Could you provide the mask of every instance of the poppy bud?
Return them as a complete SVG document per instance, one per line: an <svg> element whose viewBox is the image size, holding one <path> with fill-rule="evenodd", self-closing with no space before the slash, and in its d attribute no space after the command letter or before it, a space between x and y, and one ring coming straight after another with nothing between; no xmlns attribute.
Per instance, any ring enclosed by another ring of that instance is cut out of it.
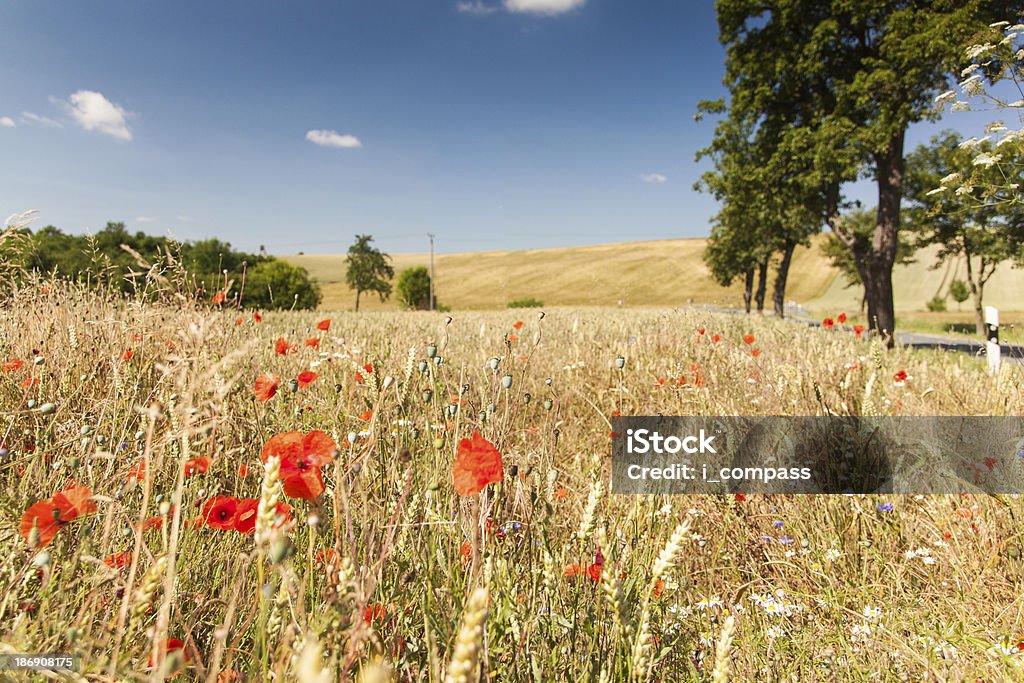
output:
<svg viewBox="0 0 1024 683"><path fill-rule="evenodd" d="M97 435L96 440L98 444L103 445L106 441L106 436L102 434L98 434L100 435Z"/></svg>
<svg viewBox="0 0 1024 683"><path fill-rule="evenodd" d="M532 395L528 392L526 393L525 393L523 397L524 405L529 404L532 399Z"/></svg>
<svg viewBox="0 0 1024 683"><path fill-rule="evenodd" d="M486 422L487 416L487 412L485 411L480 411L479 416L480 422L482 423Z"/></svg>
<svg viewBox="0 0 1024 683"><path fill-rule="evenodd" d="M437 347L433 345L429 345L426 350L428 358L434 358L437 354Z"/></svg>
<svg viewBox="0 0 1024 683"><path fill-rule="evenodd" d="M434 361L437 366L441 366L443 362L443 358L440 356L435 356Z"/></svg>
<svg viewBox="0 0 1024 683"><path fill-rule="evenodd" d="M420 434L419 429L414 427L411 431L411 435L412 439L417 440Z"/></svg>
<svg viewBox="0 0 1024 683"><path fill-rule="evenodd" d="M167 516L171 510L171 505L170 501L165 500L160 502L158 508L161 516Z"/></svg>
<svg viewBox="0 0 1024 683"><path fill-rule="evenodd" d="M298 391L298 383L297 379L292 379L290 380L289 381L289 390L294 393Z"/></svg>
<svg viewBox="0 0 1024 683"><path fill-rule="evenodd" d="M448 406L448 413L450 416L454 416L458 409L458 405L453 403Z"/></svg>
<svg viewBox="0 0 1024 683"><path fill-rule="evenodd" d="M553 403L552 399L545 399L544 404L543 404L545 409L550 411L553 407Z"/></svg>
<svg viewBox="0 0 1024 683"><path fill-rule="evenodd" d="M553 381L551 377L547 377L549 378L546 378L545 383L547 386L551 386L553 383Z"/></svg>
<svg viewBox="0 0 1024 683"><path fill-rule="evenodd" d="M418 365L418 369L421 374L426 374L428 368L428 364L424 361L420 361Z"/></svg>
<svg viewBox="0 0 1024 683"><path fill-rule="evenodd" d="M444 439L439 437L434 439L434 445L435 449L441 449L444 445Z"/></svg>
<svg viewBox="0 0 1024 683"><path fill-rule="evenodd" d="M355 432L349 432L347 436L347 440L349 444L354 444L357 438L357 436Z"/></svg>
<svg viewBox="0 0 1024 683"><path fill-rule="evenodd" d="M501 382L504 388L507 389L511 388L513 380L512 375L504 375L501 380Z"/></svg>
<svg viewBox="0 0 1024 683"><path fill-rule="evenodd" d="M439 489L439 482L435 480L431 481L428 485L428 490L431 491L435 491Z"/></svg>
<svg viewBox="0 0 1024 683"><path fill-rule="evenodd" d="M624 357L620 356L615 359L615 364L618 369L623 369L625 364L625 360Z"/></svg>
<svg viewBox="0 0 1024 683"><path fill-rule="evenodd" d="M35 365L40 366L44 364L45 363L45 359L41 356L36 356L33 361Z"/></svg>
<svg viewBox="0 0 1024 683"><path fill-rule="evenodd" d="M82 436L86 436L90 434L92 430L92 428L88 425L83 425L80 430L80 432Z"/></svg>
<svg viewBox="0 0 1024 683"><path fill-rule="evenodd" d="M88 379L88 375L86 374L82 374L80 377L80 381L82 382L86 382Z"/></svg>
<svg viewBox="0 0 1024 683"><path fill-rule="evenodd" d="M26 404L29 409L31 409L35 408L37 402L33 399L29 399Z"/></svg>
<svg viewBox="0 0 1024 683"><path fill-rule="evenodd" d="M488 362L489 367L493 370L496 370L500 362L500 358L494 357Z"/></svg>
<svg viewBox="0 0 1024 683"><path fill-rule="evenodd" d="M424 402L426 403L430 402L430 401L432 397L432 391L428 389L422 392L422 397Z"/></svg>

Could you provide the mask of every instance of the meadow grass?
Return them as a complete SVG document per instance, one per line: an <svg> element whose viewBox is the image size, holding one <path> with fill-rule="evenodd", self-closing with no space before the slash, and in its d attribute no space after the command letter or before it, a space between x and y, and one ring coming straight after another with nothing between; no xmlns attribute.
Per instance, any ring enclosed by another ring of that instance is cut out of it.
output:
<svg viewBox="0 0 1024 683"><path fill-rule="evenodd" d="M543 314L521 312L321 314L218 311L183 300L146 304L50 282L16 289L0 314L0 359L27 361L1 373L0 556L0 652L56 652L80 655L82 666L69 680L291 681L476 680L1019 680L1024 574L1018 498L985 496L616 496L608 493L611 415L1021 414L1024 404L1019 367L989 378L980 362L963 355L890 350L841 334L764 319L656 309L549 309ZM275 434L318 429L331 434L340 449L324 470L326 492L311 501L283 495L276 466L264 468L260 449ZM76 517L43 549L18 529L26 508L60 491L70 477L91 489L96 511ZM504 478L474 497L455 494L451 467L460 440L478 429L503 454ZM260 500L254 535L201 525L203 504L217 495ZM254 399L254 381L267 372L283 378L276 395L263 403ZM277 501L291 503L295 527L282 526ZM288 382L304 370L319 376L301 390ZM274 352L277 338L288 341L285 355Z"/></svg>

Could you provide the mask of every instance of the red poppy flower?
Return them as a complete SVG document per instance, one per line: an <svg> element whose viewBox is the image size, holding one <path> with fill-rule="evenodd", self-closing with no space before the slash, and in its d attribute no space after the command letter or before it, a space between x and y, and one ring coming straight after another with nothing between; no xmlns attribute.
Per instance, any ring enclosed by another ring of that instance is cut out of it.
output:
<svg viewBox="0 0 1024 683"><path fill-rule="evenodd" d="M151 517L144 521L141 528L141 531L145 531L154 529L158 530L162 528L165 520L164 517Z"/></svg>
<svg viewBox="0 0 1024 683"><path fill-rule="evenodd" d="M304 340L304 346L309 347L314 349L318 349L320 341L320 338L309 338Z"/></svg>
<svg viewBox="0 0 1024 683"><path fill-rule="evenodd" d="M364 620L368 626L371 626L374 620L381 622L384 620L387 614L387 608L383 605L374 605L370 604L364 611Z"/></svg>
<svg viewBox="0 0 1024 683"><path fill-rule="evenodd" d="M314 556L314 563L319 567L323 568L338 567L341 563L341 558L338 552L333 548L319 548Z"/></svg>
<svg viewBox="0 0 1024 683"><path fill-rule="evenodd" d="M290 345L283 337L279 337L275 342L275 353L279 355L286 355L291 353L295 353L296 349L295 345Z"/></svg>
<svg viewBox="0 0 1024 683"><path fill-rule="evenodd" d="M655 581L653 589L653 593L654 597L661 597L665 590L666 585L664 581L660 579Z"/></svg>
<svg viewBox="0 0 1024 683"><path fill-rule="evenodd" d="M514 335L508 335L507 339L510 344L517 344L519 340L518 336L513 334Z"/></svg>
<svg viewBox="0 0 1024 683"><path fill-rule="evenodd" d="M9 359L4 361L1 367L4 372L13 372L18 370L22 368L25 364L24 360L18 359Z"/></svg>
<svg viewBox="0 0 1024 683"><path fill-rule="evenodd" d="M123 569L130 564L132 554L130 551L120 552L121 553L112 554L107 557L103 561L107 566L116 569Z"/></svg>
<svg viewBox="0 0 1024 683"><path fill-rule="evenodd" d="M211 463L211 459L207 456L202 456L190 459L185 462L184 467L186 476L192 476L196 474L202 474L207 471Z"/></svg>
<svg viewBox="0 0 1024 683"><path fill-rule="evenodd" d="M266 443L261 452L261 460L265 464L271 456L280 457L282 461L305 457L319 467L329 464L333 459L334 453L337 449L337 445L329 435L319 430L314 430L304 435L299 432L285 432L272 436Z"/></svg>
<svg viewBox="0 0 1024 683"><path fill-rule="evenodd" d="M743 336L743 342L749 345L754 343L755 339L754 335L749 333Z"/></svg>
<svg viewBox="0 0 1024 683"><path fill-rule="evenodd" d="M569 492L567 488L561 487L554 491L552 495L553 499L558 500L564 500L568 496Z"/></svg>
<svg viewBox="0 0 1024 683"><path fill-rule="evenodd" d="M523 321L519 320L513 324L513 328L517 330L520 330L523 326L524 325Z"/></svg>
<svg viewBox="0 0 1024 683"><path fill-rule="evenodd" d="M22 384L22 388L26 389L40 384L40 379L36 378L29 377L24 380Z"/></svg>
<svg viewBox="0 0 1024 683"><path fill-rule="evenodd" d="M901 385L907 381L908 375L906 371L901 369L895 373L894 377L894 381L897 385Z"/></svg>
<svg viewBox="0 0 1024 683"><path fill-rule="evenodd" d="M374 371L374 367L371 363L367 363L363 365L363 370L368 374L372 374Z"/></svg>
<svg viewBox="0 0 1024 683"><path fill-rule="evenodd" d="M717 334L714 334L711 338L712 343L717 343L721 341L721 336Z"/></svg>
<svg viewBox="0 0 1024 683"><path fill-rule="evenodd" d="M307 387L316 380L320 376L316 373L311 371L303 371L297 375L298 388L303 389Z"/></svg>
<svg viewBox="0 0 1024 683"><path fill-rule="evenodd" d="M37 525L39 534L38 547L45 547L52 542L57 533L69 520L63 518L62 512L50 498L38 502L28 508L23 515L20 525L20 535L29 543L31 531Z"/></svg>
<svg viewBox="0 0 1024 683"><path fill-rule="evenodd" d="M226 300L226 294L222 291L218 291L212 298L212 304L223 304Z"/></svg>
<svg viewBox="0 0 1024 683"><path fill-rule="evenodd" d="M598 584L601 580L601 576L603 568L603 564L594 563L590 565L587 569L587 574L591 580Z"/></svg>
<svg viewBox="0 0 1024 683"><path fill-rule="evenodd" d="M842 312L837 315L836 319L839 324L845 324L847 317L845 313L846 312Z"/></svg>
<svg viewBox="0 0 1024 683"><path fill-rule="evenodd" d="M238 477L246 478L250 473L250 468L245 464L241 464L238 469Z"/></svg>
<svg viewBox="0 0 1024 683"><path fill-rule="evenodd" d="M249 534L254 533L259 501L253 498L242 499L237 502L236 513L233 528L240 533Z"/></svg>
<svg viewBox="0 0 1024 683"><path fill-rule="evenodd" d="M167 655L173 652L184 650L184 643L180 640L176 638L168 638L164 644L164 651ZM153 668L155 661L151 655L147 665L148 668ZM186 650L183 654L185 663L189 662L190 658Z"/></svg>
<svg viewBox="0 0 1024 683"><path fill-rule="evenodd" d="M121 359L126 362L131 361L135 353L130 349L126 349L121 355Z"/></svg>
<svg viewBox="0 0 1024 683"><path fill-rule="evenodd" d="M217 496L208 500L203 507L202 517L207 525L212 528L222 530L228 530L234 528L237 515L239 502L236 498L227 496Z"/></svg>
<svg viewBox="0 0 1024 683"><path fill-rule="evenodd" d="M856 338L861 338L863 331L864 333L865 327L862 325L854 325L853 328Z"/></svg>
<svg viewBox="0 0 1024 683"><path fill-rule="evenodd" d="M146 469L144 460L140 462L130 468L127 479L129 483L136 482L141 482L145 477L145 473Z"/></svg>
<svg viewBox="0 0 1024 683"><path fill-rule="evenodd" d="M459 444L453 468L453 481L456 492L462 496L477 495L488 484L500 482L503 477L502 456L493 444L484 438L478 431L474 431L472 438L462 439Z"/></svg>
<svg viewBox="0 0 1024 683"><path fill-rule="evenodd" d="M832 330L834 326L834 321L832 318L828 317L822 320L822 327L826 330Z"/></svg>
<svg viewBox="0 0 1024 683"><path fill-rule="evenodd" d="M571 578L579 575L582 571L581 565L577 563L573 563L565 567L563 572L563 576L567 578Z"/></svg>
<svg viewBox="0 0 1024 683"><path fill-rule="evenodd" d="M359 419L365 421L369 421L372 417L372 410L368 409L359 415Z"/></svg>
<svg viewBox="0 0 1024 683"><path fill-rule="evenodd" d="M472 544L469 542L465 542L462 546L460 551L461 557L463 561L468 561L472 553Z"/></svg>
<svg viewBox="0 0 1024 683"><path fill-rule="evenodd" d="M751 352L752 356L754 357L758 357L761 353L759 349L757 348L753 348Z"/></svg>
<svg viewBox="0 0 1024 683"><path fill-rule="evenodd" d="M92 492L88 487L80 485L73 480L69 480L68 484L59 492L53 496L53 503L63 511L65 518L69 521L81 514L88 514L96 511L96 504L91 500Z"/></svg>
<svg viewBox="0 0 1024 683"><path fill-rule="evenodd" d="M258 312L254 312L253 315L253 320L257 323L262 323L263 319L263 316Z"/></svg>
<svg viewBox="0 0 1024 683"><path fill-rule="evenodd" d="M322 331L328 331L331 325L331 319L325 319L318 322L315 327Z"/></svg>
<svg viewBox="0 0 1024 683"><path fill-rule="evenodd" d="M314 499L321 495L325 489L321 469L304 456L297 459L290 459L282 461L280 468L280 477L284 494L289 497L307 499Z"/></svg>
<svg viewBox="0 0 1024 683"><path fill-rule="evenodd" d="M261 374L256 378L254 386L254 394L257 400L265 403L276 394L281 378L272 374Z"/></svg>

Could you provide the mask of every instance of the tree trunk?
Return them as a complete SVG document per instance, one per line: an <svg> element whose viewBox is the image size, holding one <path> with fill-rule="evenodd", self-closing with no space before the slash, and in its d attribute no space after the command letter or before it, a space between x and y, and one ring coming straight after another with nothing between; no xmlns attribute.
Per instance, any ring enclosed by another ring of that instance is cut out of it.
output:
<svg viewBox="0 0 1024 683"><path fill-rule="evenodd" d="M755 295L756 309L759 314L763 314L766 291L766 284L768 265L767 257L759 266L757 289Z"/></svg>
<svg viewBox="0 0 1024 683"><path fill-rule="evenodd" d="M773 294L774 312L777 318L781 319L784 318L785 293L787 284L788 272L795 247L795 243L787 243L783 252L782 258L779 264L775 280Z"/></svg>
<svg viewBox="0 0 1024 683"><path fill-rule="evenodd" d="M356 294L355 307L355 311L358 312L359 310L360 298L361 292L362 291L357 289Z"/></svg>
<svg viewBox="0 0 1024 683"><path fill-rule="evenodd" d="M751 311L751 305L753 293L754 277L754 269L753 268L746 270L745 277L745 284L743 297L745 312L748 316Z"/></svg>
<svg viewBox="0 0 1024 683"><path fill-rule="evenodd" d="M895 320L892 281L892 270L896 259L904 165L903 153L904 143L904 131L900 130L890 141L886 149L875 156L876 174L878 194L877 224L874 233L866 271L870 278L864 282L869 304L870 325L885 339L889 348L894 345Z"/></svg>

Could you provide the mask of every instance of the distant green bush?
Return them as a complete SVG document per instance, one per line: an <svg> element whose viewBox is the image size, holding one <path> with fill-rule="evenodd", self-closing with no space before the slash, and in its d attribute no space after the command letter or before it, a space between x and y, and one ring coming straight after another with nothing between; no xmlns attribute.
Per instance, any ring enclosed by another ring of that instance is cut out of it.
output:
<svg viewBox="0 0 1024 683"><path fill-rule="evenodd" d="M939 295L937 295L925 303L930 312L943 312L947 310L946 298Z"/></svg>
<svg viewBox="0 0 1024 683"><path fill-rule="evenodd" d="M508 303L508 308L512 309L521 308L538 308L543 306L543 302L534 298L527 298L512 301Z"/></svg>
<svg viewBox="0 0 1024 683"><path fill-rule="evenodd" d="M428 269L423 266L414 266L401 271L397 284L397 294L402 305L406 308L416 310L428 310L430 306L430 293L431 283Z"/></svg>
<svg viewBox="0 0 1024 683"><path fill-rule="evenodd" d="M247 273L242 302L247 307L266 309L285 309L293 307L297 309L313 309L320 303L321 293L317 284L311 280L305 269L276 259L258 264Z"/></svg>

